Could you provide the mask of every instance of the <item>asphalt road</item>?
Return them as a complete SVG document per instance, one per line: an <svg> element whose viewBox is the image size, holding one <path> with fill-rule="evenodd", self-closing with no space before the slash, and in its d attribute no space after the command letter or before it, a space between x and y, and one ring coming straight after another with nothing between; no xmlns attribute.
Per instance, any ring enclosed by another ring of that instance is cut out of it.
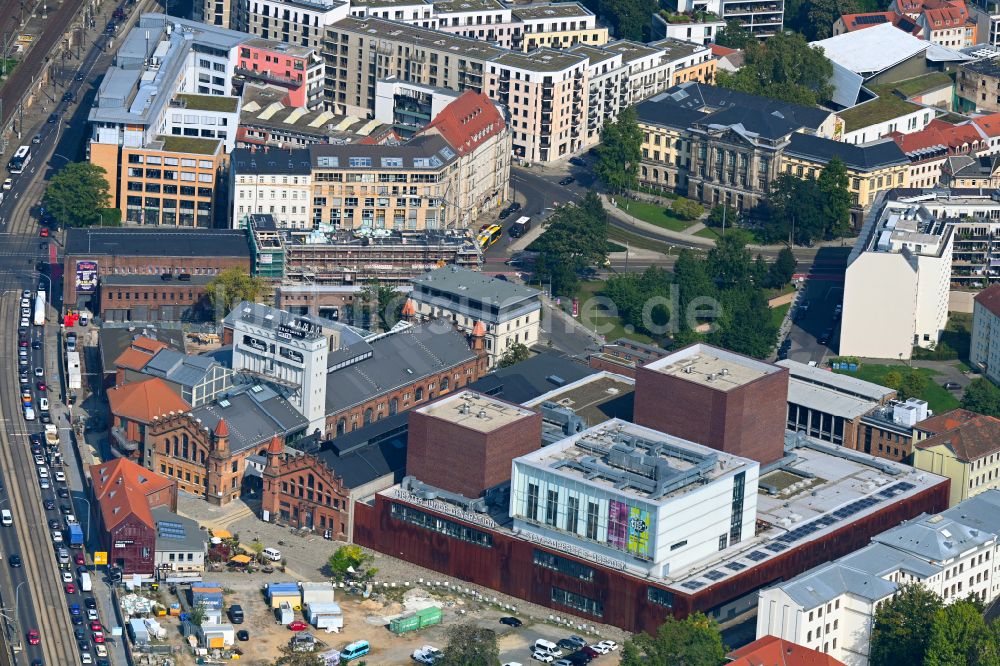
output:
<svg viewBox="0 0 1000 666"><path fill-rule="evenodd" d="M821 250L810 267L808 278L801 289L797 307L801 308L802 304L809 303L808 309L797 319L793 319L793 324L788 336L792 342L788 357L793 360L805 363L816 361L819 365L827 355L836 354L839 340L839 321L834 319L835 308L843 300L843 281L848 251L836 248ZM826 343L819 343L822 338L828 338Z"/></svg>

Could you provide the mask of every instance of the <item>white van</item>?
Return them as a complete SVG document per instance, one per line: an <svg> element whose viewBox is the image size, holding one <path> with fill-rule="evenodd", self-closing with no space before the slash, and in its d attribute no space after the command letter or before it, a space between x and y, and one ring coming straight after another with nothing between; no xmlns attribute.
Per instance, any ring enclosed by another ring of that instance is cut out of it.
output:
<svg viewBox="0 0 1000 666"><path fill-rule="evenodd" d="M24 412L24 417L26 421L31 421L35 420L35 413L33 408L25 405Z"/></svg>
<svg viewBox="0 0 1000 666"><path fill-rule="evenodd" d="M13 523L12 514L9 509L0 510L0 520L3 526L11 526Z"/></svg>
<svg viewBox="0 0 1000 666"><path fill-rule="evenodd" d="M554 657L560 657L563 653L555 643L544 639L538 638L533 646L533 652L539 652L550 655Z"/></svg>
<svg viewBox="0 0 1000 666"><path fill-rule="evenodd" d="M282 558L281 552L279 550L272 548L265 548L262 552L263 555L270 560L277 562L281 560Z"/></svg>

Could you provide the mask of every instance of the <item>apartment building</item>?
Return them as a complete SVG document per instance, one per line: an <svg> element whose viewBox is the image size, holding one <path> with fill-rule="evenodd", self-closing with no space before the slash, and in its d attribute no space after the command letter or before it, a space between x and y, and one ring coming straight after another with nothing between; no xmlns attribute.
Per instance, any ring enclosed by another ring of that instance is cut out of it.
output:
<svg viewBox="0 0 1000 666"><path fill-rule="evenodd" d="M918 205L887 200L882 193L869 214L849 258L845 277L843 309L839 352L843 355L876 358L910 359L914 347L934 347L947 321L954 228ZM879 336L870 335L873 321L879 321Z"/></svg>
<svg viewBox="0 0 1000 666"><path fill-rule="evenodd" d="M872 623L879 606L894 595L904 583L917 583L935 593L946 603L974 596L988 606L1000 592L1000 584L994 563L1000 525L996 518L1000 502L1000 491L990 490L937 514L920 516L874 537L868 546L760 592L758 606L757 637L772 635L828 654L850 666L868 666Z"/></svg>
<svg viewBox="0 0 1000 666"><path fill-rule="evenodd" d="M964 63L958 65L955 85L956 95L966 106L977 112L988 114L1000 112L1000 63L995 59L986 58Z"/></svg>
<svg viewBox="0 0 1000 666"><path fill-rule="evenodd" d="M969 356L972 365L994 383L1000 382L1000 284L993 284L975 296L973 310L973 324Z"/></svg>
<svg viewBox="0 0 1000 666"><path fill-rule="evenodd" d="M951 479L951 494L949 505L953 506L969 498L990 490L1000 489L1000 420L990 416L968 413L969 419L963 419L952 428L919 441L915 446L913 464L918 469L945 476Z"/></svg>
<svg viewBox="0 0 1000 666"><path fill-rule="evenodd" d="M433 3L433 9L436 20L436 27L439 31L485 41L507 48L511 48L515 39L515 35L523 33L523 26L512 17L512 7L497 0L445 0Z"/></svg>
<svg viewBox="0 0 1000 666"><path fill-rule="evenodd" d="M717 33L726 26L726 22L714 14L696 11L687 14L675 13L662 9L652 15L652 28L651 35L654 40L670 38L707 46L713 44Z"/></svg>
<svg viewBox="0 0 1000 666"><path fill-rule="evenodd" d="M978 155L989 150L989 138L973 123L954 125L935 118L924 130L905 134L896 131L889 135L906 155L910 162L908 183L911 188L930 188L936 186L941 181L945 164L949 157Z"/></svg>
<svg viewBox="0 0 1000 666"><path fill-rule="evenodd" d="M371 229L416 230L464 228L483 213L497 207L508 198L510 162L510 135L496 106L486 97L468 91L446 106L429 125L405 143L316 144L307 148L287 151L237 150L232 157L230 208L234 225L241 226L248 214L271 213L280 228L307 230L328 224L337 229Z"/></svg>
<svg viewBox="0 0 1000 666"><path fill-rule="evenodd" d="M961 0L952 0L939 6L925 7L916 21L922 30L919 36L926 40L944 47L957 50L975 45L977 41L977 27L975 19L968 9L965 2Z"/></svg>
<svg viewBox="0 0 1000 666"><path fill-rule="evenodd" d="M323 60L316 49L259 38L247 40L239 49L235 72L238 79L274 86L287 90L283 101L288 107L313 109L322 104L323 95Z"/></svg>
<svg viewBox="0 0 1000 666"><path fill-rule="evenodd" d="M539 48L569 48L578 44L599 46L608 42L608 28L597 25L596 16L588 9L576 2L560 2L556 3L535 3L524 5L512 5L511 14L515 29L510 45L513 49L527 52Z"/></svg>
<svg viewBox="0 0 1000 666"><path fill-rule="evenodd" d="M676 0L668 4L679 13L686 14L699 11L709 12L721 18L724 23L737 22L744 28L752 32L755 37L764 38L771 36L782 29L785 5L784 0L743 0L736 2L727 2L723 0Z"/></svg>
<svg viewBox="0 0 1000 666"><path fill-rule="evenodd" d="M350 4L339 0L222 0L236 3L231 11L233 28L266 39L270 39L294 45L317 49L322 45L324 28L348 16Z"/></svg>

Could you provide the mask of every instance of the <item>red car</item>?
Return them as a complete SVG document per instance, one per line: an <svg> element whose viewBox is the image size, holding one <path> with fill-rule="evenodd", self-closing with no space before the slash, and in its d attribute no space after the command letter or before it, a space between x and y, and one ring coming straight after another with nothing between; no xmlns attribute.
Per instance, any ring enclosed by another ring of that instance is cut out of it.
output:
<svg viewBox="0 0 1000 666"><path fill-rule="evenodd" d="M38 629L32 629L27 632L27 639L30 645L40 645L40 635Z"/></svg>
<svg viewBox="0 0 1000 666"><path fill-rule="evenodd" d="M93 633L93 640L95 644L103 644L105 641L104 635L102 631L98 631Z"/></svg>
<svg viewBox="0 0 1000 666"><path fill-rule="evenodd" d="M49 229L43 226L40 230L40 237L45 238L49 237L50 233Z"/></svg>
<svg viewBox="0 0 1000 666"><path fill-rule="evenodd" d="M309 625L301 620L295 620L288 625L288 627L291 631L296 632L303 631L307 629Z"/></svg>
<svg viewBox="0 0 1000 666"><path fill-rule="evenodd" d="M85 565L85 558L83 552L77 552L74 556L74 561L76 565Z"/></svg>
<svg viewBox="0 0 1000 666"><path fill-rule="evenodd" d="M66 583L64 586L64 590L66 594L76 594L76 587L74 583Z"/></svg>
<svg viewBox="0 0 1000 666"><path fill-rule="evenodd" d="M91 631L96 632L103 631L103 627L100 622L95 620L91 622L90 627Z"/></svg>

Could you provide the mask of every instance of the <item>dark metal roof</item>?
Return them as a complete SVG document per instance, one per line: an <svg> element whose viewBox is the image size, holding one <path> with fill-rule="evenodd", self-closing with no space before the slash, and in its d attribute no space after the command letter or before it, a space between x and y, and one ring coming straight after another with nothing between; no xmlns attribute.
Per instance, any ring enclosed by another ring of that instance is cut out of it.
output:
<svg viewBox="0 0 1000 666"><path fill-rule="evenodd" d="M395 482L400 482L405 470L408 433L407 423L408 413L400 413L323 443L321 451L315 454L341 477L346 487L356 488L393 472Z"/></svg>
<svg viewBox="0 0 1000 666"><path fill-rule="evenodd" d="M554 389L600 372L588 366L561 355L543 352L517 364L497 370L470 385L470 389L500 398L516 404L522 404Z"/></svg>
<svg viewBox="0 0 1000 666"><path fill-rule="evenodd" d="M265 445L276 435L283 438L304 430L308 425L308 420L289 403L272 389L264 385L255 385L244 390L231 393L226 397L191 410L193 415L201 420L203 426L214 432L219 421L224 417L230 433L229 446L231 452L236 453L252 447Z"/></svg>
<svg viewBox="0 0 1000 666"><path fill-rule="evenodd" d="M67 230L65 255L86 256L192 257L245 257L249 259L250 254L245 230L164 228L72 228Z"/></svg>
<svg viewBox="0 0 1000 666"><path fill-rule="evenodd" d="M786 155L797 156L825 163L834 157L838 157L850 168L858 170L871 170L899 164L908 164L909 160L896 143L890 139L864 145L855 145L811 135L797 133L792 135L789 144L784 151Z"/></svg>
<svg viewBox="0 0 1000 666"><path fill-rule="evenodd" d="M245 149L235 149L231 154L232 169L235 174L269 174L310 175L312 167L308 149L293 149L285 150L268 148L255 150Z"/></svg>

